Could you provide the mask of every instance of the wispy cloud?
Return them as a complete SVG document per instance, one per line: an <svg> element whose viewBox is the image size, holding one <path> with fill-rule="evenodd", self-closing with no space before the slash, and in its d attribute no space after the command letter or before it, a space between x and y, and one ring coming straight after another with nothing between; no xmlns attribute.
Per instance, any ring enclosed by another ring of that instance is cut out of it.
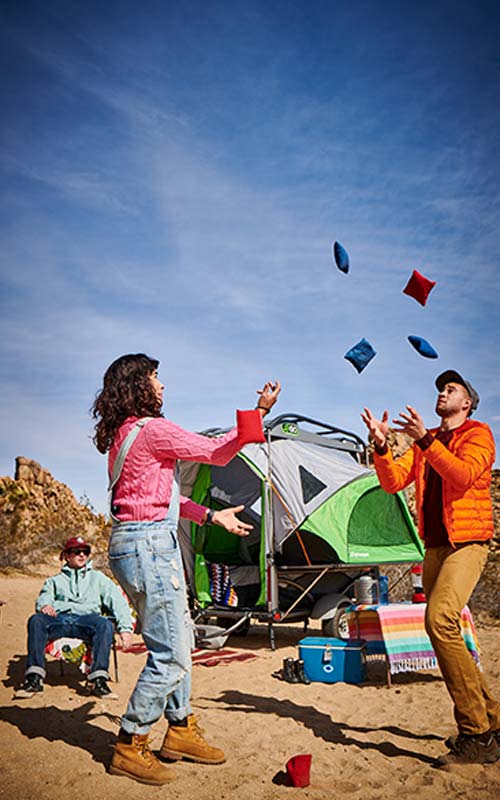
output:
<svg viewBox="0 0 500 800"><path fill-rule="evenodd" d="M434 377L442 369L452 366L466 373L481 395L481 417L500 433L497 346L500 276L496 261L500 231L496 136L500 114L490 102L498 74L483 86L461 73L455 46L469 34L458 13L451 31L447 20L427 7L393 18L366 8L366 29L344 3L322 16L293 4L284 25L269 6L198 7L192 19L182 8L150 7L117 20L112 8L83 14L79 5L55 4L46 9L35 4L32 19L21 10L5 19L3 37L12 60L13 89L24 98L21 108L7 95L1 154L6 212L2 221L1 405L10 429L3 441L0 471L8 472L18 452L41 459L58 477L104 502L101 464L90 444L88 410L107 364L123 352L146 351L161 358L169 411L181 424L197 429L232 422L233 407L253 403L255 390L269 376L283 379L282 410L301 411L364 434L358 411L366 404L396 414L408 401L416 404L429 422L434 418ZM401 291L414 267L438 282L424 309ZM361 376L342 357L363 335L371 341L378 355ZM406 341L409 334L424 335L440 353L439 362L421 359ZM332 262L331 245L336 238L350 251L352 267L347 277ZM491 65L489 39L481 52L464 54L465 65ZM439 41L440 59L430 57L435 42ZM471 116L462 95L475 107Z"/></svg>

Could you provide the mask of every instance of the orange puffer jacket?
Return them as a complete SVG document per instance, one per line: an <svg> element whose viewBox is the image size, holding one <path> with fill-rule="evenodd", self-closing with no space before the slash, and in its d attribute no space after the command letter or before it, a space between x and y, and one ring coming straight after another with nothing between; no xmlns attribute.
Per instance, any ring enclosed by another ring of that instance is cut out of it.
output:
<svg viewBox="0 0 500 800"><path fill-rule="evenodd" d="M493 535L493 517L490 491L491 469L495 459L495 445L491 431L487 424L467 419L459 428L455 429L447 447L435 439L425 451L415 444L395 462L389 450L385 455L374 453L374 463L382 488L393 495L415 481L417 509L420 535L423 539L423 518L422 505L425 486L425 466L427 461L442 478L443 494L443 519L451 544L464 543L468 541L489 541ZM434 435L438 429L431 429Z"/></svg>

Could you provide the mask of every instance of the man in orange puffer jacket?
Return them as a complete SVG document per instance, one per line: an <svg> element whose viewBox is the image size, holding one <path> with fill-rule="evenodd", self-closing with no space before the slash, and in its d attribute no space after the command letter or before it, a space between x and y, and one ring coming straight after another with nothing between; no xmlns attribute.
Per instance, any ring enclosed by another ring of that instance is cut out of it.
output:
<svg viewBox="0 0 500 800"><path fill-rule="evenodd" d="M490 491L491 469L495 459L495 445L489 425L469 419L479 402L479 396L470 383L454 370L446 370L435 381L439 393L435 409L441 420L440 427L427 430L419 413L409 405L393 423L414 440L414 444L396 461L387 447L388 411L378 421L367 407L361 416L375 445L374 463L382 488L389 493L396 493L415 481L419 531L426 549L423 567L423 587L427 598L426 625L442 674L454 704L454 711L459 733L446 741L451 751L437 760L437 767L455 763L488 763L500 759L500 707L490 691L482 673L476 666L464 643L460 628L461 611L473 592L487 559L489 542L493 535L493 517Z"/></svg>

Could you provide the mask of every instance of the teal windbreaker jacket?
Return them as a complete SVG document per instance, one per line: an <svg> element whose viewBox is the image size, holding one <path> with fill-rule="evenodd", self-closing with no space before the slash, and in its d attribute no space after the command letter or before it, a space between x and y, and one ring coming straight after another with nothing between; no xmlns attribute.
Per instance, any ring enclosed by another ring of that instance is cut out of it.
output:
<svg viewBox="0 0 500 800"><path fill-rule="evenodd" d="M44 583L35 605L37 613L46 605L50 605L59 613L72 613L80 615L94 613L101 614L103 605L113 615L119 632L131 632L133 628L133 620L129 604L118 586L109 578L102 573L93 569L91 560L88 560L86 566L80 569L72 569L66 563L58 575L48 578Z"/></svg>

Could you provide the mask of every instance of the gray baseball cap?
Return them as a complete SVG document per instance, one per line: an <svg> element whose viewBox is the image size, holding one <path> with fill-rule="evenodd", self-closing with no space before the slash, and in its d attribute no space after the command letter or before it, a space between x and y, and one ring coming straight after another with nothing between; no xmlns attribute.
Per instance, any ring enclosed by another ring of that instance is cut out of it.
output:
<svg viewBox="0 0 500 800"><path fill-rule="evenodd" d="M471 383L466 380L457 372L453 370L447 370L438 376L435 381L436 388L441 391L447 383L456 383L462 385L467 391L472 401L471 408L471 412L477 408L480 399L478 394L471 384Z"/></svg>

